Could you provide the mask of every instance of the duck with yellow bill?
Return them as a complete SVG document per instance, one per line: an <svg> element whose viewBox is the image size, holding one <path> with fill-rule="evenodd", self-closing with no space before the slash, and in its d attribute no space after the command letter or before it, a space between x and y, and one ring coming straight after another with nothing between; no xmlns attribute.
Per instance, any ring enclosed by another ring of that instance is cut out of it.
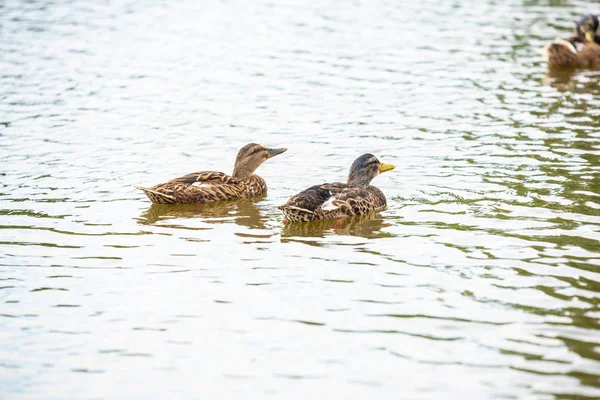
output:
<svg viewBox="0 0 600 400"><path fill-rule="evenodd" d="M394 165L382 163L373 154L363 154L355 160L350 169L346 183L338 182L321 184L310 187L292 197L284 204L278 207L283 213L287 222L303 222L334 219L367 213L385 208L386 204L386 198L382 191L374 186L370 185L371 180L381 173L394 169Z"/></svg>
<svg viewBox="0 0 600 400"><path fill-rule="evenodd" d="M553 70L564 68L579 68L600 69L600 37L596 33L599 24L597 16L590 14L586 14L581 17L576 27L576 35L566 40L562 39L558 39L553 43L549 43L544 47L543 54L548 64L548 69Z"/></svg>

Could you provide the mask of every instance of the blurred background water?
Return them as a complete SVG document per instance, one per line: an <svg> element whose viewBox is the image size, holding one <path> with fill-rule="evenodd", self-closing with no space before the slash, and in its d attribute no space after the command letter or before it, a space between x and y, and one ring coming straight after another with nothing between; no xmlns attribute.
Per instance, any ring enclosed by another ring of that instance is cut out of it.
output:
<svg viewBox="0 0 600 400"><path fill-rule="evenodd" d="M4 399L131 399L263 397L284 398L438 398L589 399L600 397L600 74L590 71L556 77L547 76L540 50L546 41L569 36L580 13L600 11L597 2L552 0L370 1L24 1L0 0L0 397ZM345 221L283 226L276 206L307 185L345 179L351 161L367 151L399 167L373 181L388 197L389 208L380 214ZM202 206L153 206L133 185L150 185L206 168L230 173L238 148L251 141L268 146L286 146L289 151L258 168L270 187L267 197L250 201Z"/></svg>

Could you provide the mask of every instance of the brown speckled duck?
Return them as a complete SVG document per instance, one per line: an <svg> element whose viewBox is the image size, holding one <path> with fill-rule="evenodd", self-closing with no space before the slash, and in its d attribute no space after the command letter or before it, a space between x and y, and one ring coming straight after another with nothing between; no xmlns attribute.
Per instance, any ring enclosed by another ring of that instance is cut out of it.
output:
<svg viewBox="0 0 600 400"><path fill-rule="evenodd" d="M600 37L595 33L598 28L598 18L591 14L586 14L581 17L576 27L576 34L567 40L557 39L554 43L548 44L544 47L544 55L550 69L567 68L583 68L600 69Z"/></svg>
<svg viewBox="0 0 600 400"><path fill-rule="evenodd" d="M269 149L253 142L241 148L237 156L232 177L222 172L206 171L192 173L149 188L135 186L144 192L154 204L195 204L255 197L267 192L267 185L262 177L252 174L263 162L270 158L285 152L286 148Z"/></svg>
<svg viewBox="0 0 600 400"><path fill-rule="evenodd" d="M373 154L363 154L355 160L350 169L347 183L336 182L312 186L292 197L284 204L278 207L284 213L286 222L304 222L333 219L362 214L382 209L386 206L386 197L377 187L370 185L371 180L381 173L394 169L394 165L381 163Z"/></svg>

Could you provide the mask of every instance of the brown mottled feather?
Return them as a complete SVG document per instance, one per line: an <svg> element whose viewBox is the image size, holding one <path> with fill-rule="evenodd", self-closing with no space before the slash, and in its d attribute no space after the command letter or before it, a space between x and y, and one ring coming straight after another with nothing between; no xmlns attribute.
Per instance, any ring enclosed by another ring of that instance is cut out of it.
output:
<svg viewBox="0 0 600 400"><path fill-rule="evenodd" d="M600 45L593 43L586 43L577 53L580 64L579 66L583 68L600 69Z"/></svg>
<svg viewBox="0 0 600 400"><path fill-rule="evenodd" d="M550 69L563 68L581 68L600 69L600 44L585 42L578 51L574 52L570 49L571 44L565 41L559 41L559 42L546 45L544 49L545 56Z"/></svg>
<svg viewBox="0 0 600 400"><path fill-rule="evenodd" d="M288 200L285 204L278 207L283 213L288 221L293 222L303 222L333 219L362 214L382 209L386 206L386 199L381 190L374 186L368 186L364 188L351 187L344 183L336 182L313 186L299 193ZM336 209L323 209L323 205L333 197L332 204Z"/></svg>
<svg viewBox="0 0 600 400"><path fill-rule="evenodd" d="M266 183L262 178L257 175L253 175L248 178L235 178L224 173L212 171L201 171L203 172L192 173L149 188L136 186L136 188L143 190L150 200L156 204L198 204L210 202L254 197L266 193L267 188Z"/></svg>

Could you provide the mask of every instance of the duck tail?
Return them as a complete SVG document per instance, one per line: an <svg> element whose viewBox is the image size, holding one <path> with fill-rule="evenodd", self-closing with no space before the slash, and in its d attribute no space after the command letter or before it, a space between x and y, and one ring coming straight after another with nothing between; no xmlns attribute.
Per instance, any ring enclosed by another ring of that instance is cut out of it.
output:
<svg viewBox="0 0 600 400"><path fill-rule="evenodd" d="M285 217L289 222L308 222L314 220L314 212L307 209L301 208L296 206L288 205L281 205L276 208L281 210Z"/></svg>
<svg viewBox="0 0 600 400"><path fill-rule="evenodd" d="M573 53L573 54L577 54L577 50L574 44L568 41L563 39L558 38L555 40L555 44L562 46L566 49Z"/></svg>
<svg viewBox="0 0 600 400"><path fill-rule="evenodd" d="M176 203L175 198L172 196L152 189L139 186L135 186L135 188L141 190L145 193L152 203L159 204L171 204Z"/></svg>

